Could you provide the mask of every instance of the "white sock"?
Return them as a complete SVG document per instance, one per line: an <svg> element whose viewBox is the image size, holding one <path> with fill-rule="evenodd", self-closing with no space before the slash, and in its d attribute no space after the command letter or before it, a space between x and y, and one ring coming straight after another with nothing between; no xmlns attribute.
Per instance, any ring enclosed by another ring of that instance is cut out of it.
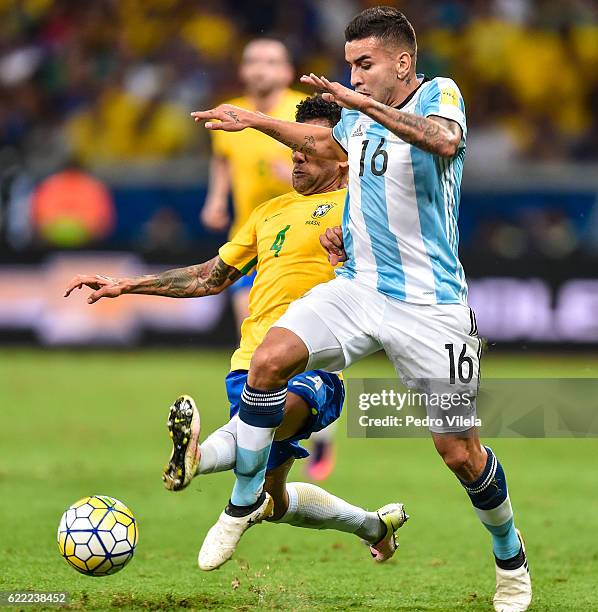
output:
<svg viewBox="0 0 598 612"><path fill-rule="evenodd" d="M229 422L209 435L200 446L201 454L200 462L197 470L197 474L204 474L229 470L235 468L236 452L238 415L235 415Z"/></svg>
<svg viewBox="0 0 598 612"><path fill-rule="evenodd" d="M276 522L289 524L294 526L313 529L331 529L354 534L373 544L377 542L385 535L386 528L378 516L376 512L369 512L361 508L354 506L343 500L312 484L298 482L296 483L287 483L286 487L289 498L289 506L287 512Z"/></svg>

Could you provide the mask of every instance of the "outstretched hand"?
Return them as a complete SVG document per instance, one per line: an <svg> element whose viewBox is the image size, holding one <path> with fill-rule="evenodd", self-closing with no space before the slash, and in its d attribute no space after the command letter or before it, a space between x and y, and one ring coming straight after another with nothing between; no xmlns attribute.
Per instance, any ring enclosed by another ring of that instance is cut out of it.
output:
<svg viewBox="0 0 598 612"><path fill-rule="evenodd" d="M369 101L368 97L353 90L337 82L330 82L326 77L322 76L318 77L313 72L308 75L304 75L300 78L301 82L323 91L322 96L327 101L336 103L343 108L359 110L363 110Z"/></svg>
<svg viewBox="0 0 598 612"><path fill-rule="evenodd" d="M342 229L339 225L331 228L327 228L325 233L320 236L320 242L322 246L327 252L329 261L333 267L339 264L338 263L348 260L344 247L342 232Z"/></svg>
<svg viewBox="0 0 598 612"><path fill-rule="evenodd" d="M255 115L252 112L229 104L223 104L211 109L204 111L195 111L190 114L196 122L206 121L205 127L210 130L221 130L229 132L237 132L251 126L251 118Z"/></svg>
<svg viewBox="0 0 598 612"><path fill-rule="evenodd" d="M124 292L124 287L119 279L109 277L100 275L78 275L69 282L65 291L64 297L68 297L74 289L80 289L86 286L95 291L89 295L87 300L90 305L102 298L114 298L119 296Z"/></svg>

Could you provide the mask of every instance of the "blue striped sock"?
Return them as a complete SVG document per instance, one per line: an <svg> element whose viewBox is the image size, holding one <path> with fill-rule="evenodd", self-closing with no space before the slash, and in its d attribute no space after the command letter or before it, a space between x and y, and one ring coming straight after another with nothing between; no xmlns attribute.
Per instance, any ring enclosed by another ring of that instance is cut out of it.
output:
<svg viewBox="0 0 598 612"><path fill-rule="evenodd" d="M255 389L245 384L240 400L239 421L237 425L237 446L235 472L236 480L231 496L231 503L235 506L251 506L256 503L263 489L269 454L275 431L282 421L287 392L287 387L266 391Z"/></svg>
<svg viewBox="0 0 598 612"><path fill-rule="evenodd" d="M505 473L500 463L490 448L485 446L488 455L487 462L481 475L473 482L460 481L470 497L476 513L486 528L492 535L494 555L499 559L505 560L516 556L522 547L514 527L512 507L509 498Z"/></svg>

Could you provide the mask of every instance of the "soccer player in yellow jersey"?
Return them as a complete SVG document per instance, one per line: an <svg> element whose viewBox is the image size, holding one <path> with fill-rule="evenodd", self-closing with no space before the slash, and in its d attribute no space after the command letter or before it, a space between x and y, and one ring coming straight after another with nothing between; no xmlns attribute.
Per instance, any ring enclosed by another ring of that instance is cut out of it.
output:
<svg viewBox="0 0 598 612"><path fill-rule="evenodd" d="M333 270L320 243L321 232L340 224L346 191L346 163L317 160L296 151L292 154L294 191L264 203L253 211L248 220L212 260L198 265L143 277L119 279L96 275L75 277L68 286L65 295L85 285L95 290L87 300L92 304L101 298L133 293L179 297L199 297L219 292L257 265L258 274L250 296L250 315L243 325L240 346L233 355L226 385L230 406L230 421L199 444L200 417L194 402L188 395L178 398L170 410L168 424L173 443L173 450L163 477L167 488L174 491L184 489L196 475L236 468L237 478L231 499L216 525L209 531L198 557L200 569L214 569L222 563L222 555L212 559L213 541L224 542L220 531L228 522L243 523L242 532L265 519L313 529L334 529L355 534L370 544L394 540L396 531L407 517L401 504L389 504L376 512L368 512L307 483L287 483L287 475L295 459L308 456L299 442L339 418L344 398L344 384L337 374L313 369L290 379L282 421L273 422L270 411L247 411L244 387L252 355L268 330L286 310L289 304L315 286L332 278ZM304 100L297 108L296 121L331 127L340 119L340 108L316 96ZM244 497L265 475L265 486L249 513L239 511ZM265 420L276 429L272 445L260 437L261 425ZM250 442L243 447L237 443L242 430L251 430ZM267 469L257 472L251 468L267 457ZM228 549L228 559L233 555L238 539Z"/></svg>
<svg viewBox="0 0 598 612"><path fill-rule="evenodd" d="M228 196L232 192L234 216L229 236L234 236L247 220L256 206L291 189L291 166L287 148L265 135L254 131L245 131L239 139L224 132L212 133L213 154L210 164L210 176L207 197L201 212L201 220L207 228L215 231L223 230L229 225ZM245 88L245 95L230 101L234 105L251 110L262 112L281 119L293 120L297 104L306 96L289 88L294 76L294 72L287 49L282 42L267 38L260 38L252 41L244 49L239 70L239 77ZM248 315L248 296L255 274L251 273L244 276L231 287L234 311L239 326Z"/></svg>

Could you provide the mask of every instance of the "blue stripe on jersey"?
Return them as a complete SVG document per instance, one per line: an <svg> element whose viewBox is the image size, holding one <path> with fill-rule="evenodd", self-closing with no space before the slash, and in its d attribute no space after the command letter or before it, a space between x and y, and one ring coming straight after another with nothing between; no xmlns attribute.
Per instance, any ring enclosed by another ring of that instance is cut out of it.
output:
<svg viewBox="0 0 598 612"><path fill-rule="evenodd" d="M423 241L432 265L435 282L436 303L452 303L462 300L462 284L458 279L458 255L457 204L459 200L459 187L454 173L456 169L453 165L459 157L462 165L463 149L451 163L447 160L437 158L411 145L410 149L418 210ZM437 82L432 82L420 96L414 112L418 115L425 115L425 108L435 96L441 94Z"/></svg>
<svg viewBox="0 0 598 612"><path fill-rule="evenodd" d="M389 224L386 194L386 185L384 175L377 176L371 172L371 160L375 150L380 146L382 136L387 142L389 131L376 124L372 124L366 133L368 144L365 158L368 162L364 164L364 172L361 178L361 208L376 264L377 270L377 289L383 293L402 299L406 299L405 279L397 237L390 229ZM380 160L376 160L379 165Z"/></svg>
<svg viewBox="0 0 598 612"><path fill-rule="evenodd" d="M450 264L443 255L450 249L445 228L442 224L445 219L445 211L437 209L433 202L443 201L443 196L440 184L437 178L437 171L434 167L434 158L427 153L411 145L411 156L418 211L423 242L432 267L435 284L435 297L437 303L444 303L451 300L451 296L444 290L443 279L446 274L446 264Z"/></svg>
<svg viewBox="0 0 598 612"><path fill-rule="evenodd" d="M424 86L418 98L415 111L416 114L424 115L425 112L430 112L430 106L437 97L437 103L434 103L434 110L437 110L440 100L440 88L437 80L433 80Z"/></svg>
<svg viewBox="0 0 598 612"><path fill-rule="evenodd" d="M336 270L336 275L352 278L356 275L355 266L355 260L353 244L353 239L349 229L350 205L350 197L349 190L347 190L342 220L343 240L345 251L347 255L347 262L341 267ZM343 109L341 115L341 120L335 127L338 136L338 128L342 126L344 141L346 144L346 150L348 151L350 137L356 122L360 116L359 112Z"/></svg>
<svg viewBox="0 0 598 612"><path fill-rule="evenodd" d="M344 247L347 257L347 262L341 267L336 270L336 274L342 276L349 278L355 278L355 262L353 240L349 227L349 220L350 198L347 190L343 212L342 222Z"/></svg>
<svg viewBox="0 0 598 612"><path fill-rule="evenodd" d="M444 160L447 170L445 171L448 175L445 182L448 193L447 206L450 217L451 232L450 235L450 245L452 250L453 258L451 261L452 265L449 269L452 275L451 279L455 287L460 301L465 302L467 298L467 286L464 271L459 259L458 247L459 243L458 216L459 213L458 204L460 200L460 178L462 175L465 153L465 149L461 148L452 160Z"/></svg>

